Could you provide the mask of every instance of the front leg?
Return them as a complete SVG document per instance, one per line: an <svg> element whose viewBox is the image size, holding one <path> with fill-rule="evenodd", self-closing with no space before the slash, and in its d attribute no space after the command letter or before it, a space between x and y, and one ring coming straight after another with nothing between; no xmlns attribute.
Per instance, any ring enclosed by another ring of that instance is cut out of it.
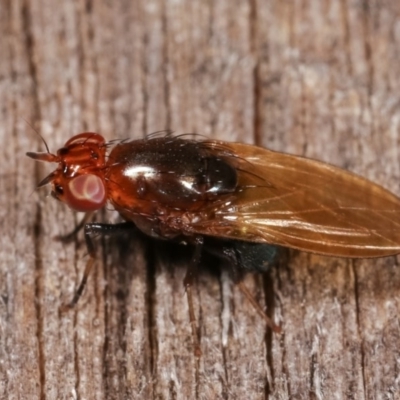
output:
<svg viewBox="0 0 400 400"><path fill-rule="evenodd" d="M81 229L84 228L87 223L91 218L93 214L92 212L87 212L75 228L70 232L66 234L62 235L57 235L54 239L63 243L69 243L73 241Z"/></svg>
<svg viewBox="0 0 400 400"><path fill-rule="evenodd" d="M137 228L134 224L127 222L125 223L112 224L98 223L88 223L84 225L84 233L85 241L88 252L89 258L86 264L83 276L71 302L61 306L61 312L65 311L74 307L80 299L88 279L90 273L96 258L96 250L93 238L93 236L101 234L102 235L111 235L126 232Z"/></svg>

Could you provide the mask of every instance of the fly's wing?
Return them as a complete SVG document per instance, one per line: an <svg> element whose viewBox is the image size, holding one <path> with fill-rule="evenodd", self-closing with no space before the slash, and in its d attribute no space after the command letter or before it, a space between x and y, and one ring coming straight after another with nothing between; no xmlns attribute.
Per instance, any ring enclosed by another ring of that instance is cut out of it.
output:
<svg viewBox="0 0 400 400"><path fill-rule="evenodd" d="M202 234L269 243L327 255L347 257L378 257L400 253L400 199L382 187L351 173L328 164L309 159L276 152L246 144L217 142L209 142L210 151L224 155L230 154L238 170L239 184L238 192L218 205L211 206L205 214L212 216L200 220L192 226L195 232Z"/></svg>

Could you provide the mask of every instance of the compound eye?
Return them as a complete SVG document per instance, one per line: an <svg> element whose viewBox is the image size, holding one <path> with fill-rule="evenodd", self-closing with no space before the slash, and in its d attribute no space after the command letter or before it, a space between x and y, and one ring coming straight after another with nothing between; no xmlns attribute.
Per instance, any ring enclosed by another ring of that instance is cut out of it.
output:
<svg viewBox="0 0 400 400"><path fill-rule="evenodd" d="M84 212L97 210L101 208L105 205L107 198L105 187L102 179L93 174L87 174L78 176L72 179L64 189L64 196L63 200L73 209L77 211L82 211Z"/></svg>

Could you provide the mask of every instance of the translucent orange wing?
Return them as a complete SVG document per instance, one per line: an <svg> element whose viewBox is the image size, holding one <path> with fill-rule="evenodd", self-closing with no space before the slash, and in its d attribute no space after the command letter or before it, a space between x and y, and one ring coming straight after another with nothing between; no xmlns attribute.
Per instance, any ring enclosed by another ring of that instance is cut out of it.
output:
<svg viewBox="0 0 400 400"><path fill-rule="evenodd" d="M200 220L192 226L195 232L202 234L269 243L327 255L350 257L378 257L400 253L400 199L382 187L354 174L328 164L309 159L276 152L246 144L219 142L208 142L207 147L220 154L234 154L239 174L239 192L216 207L212 207L212 217Z"/></svg>

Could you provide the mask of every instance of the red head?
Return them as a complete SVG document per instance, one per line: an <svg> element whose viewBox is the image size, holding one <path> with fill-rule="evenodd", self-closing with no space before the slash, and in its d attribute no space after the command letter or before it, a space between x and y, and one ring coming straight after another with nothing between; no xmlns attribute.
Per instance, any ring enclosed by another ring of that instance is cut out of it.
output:
<svg viewBox="0 0 400 400"><path fill-rule="evenodd" d="M76 211L94 211L103 207L107 201L107 197L104 173L106 148L104 139L100 134L87 132L76 135L66 142L64 146L58 150L56 155L49 153L38 153L28 152L26 155L36 160L59 163L57 169L40 182L39 187L52 183L52 196L63 202Z"/></svg>

